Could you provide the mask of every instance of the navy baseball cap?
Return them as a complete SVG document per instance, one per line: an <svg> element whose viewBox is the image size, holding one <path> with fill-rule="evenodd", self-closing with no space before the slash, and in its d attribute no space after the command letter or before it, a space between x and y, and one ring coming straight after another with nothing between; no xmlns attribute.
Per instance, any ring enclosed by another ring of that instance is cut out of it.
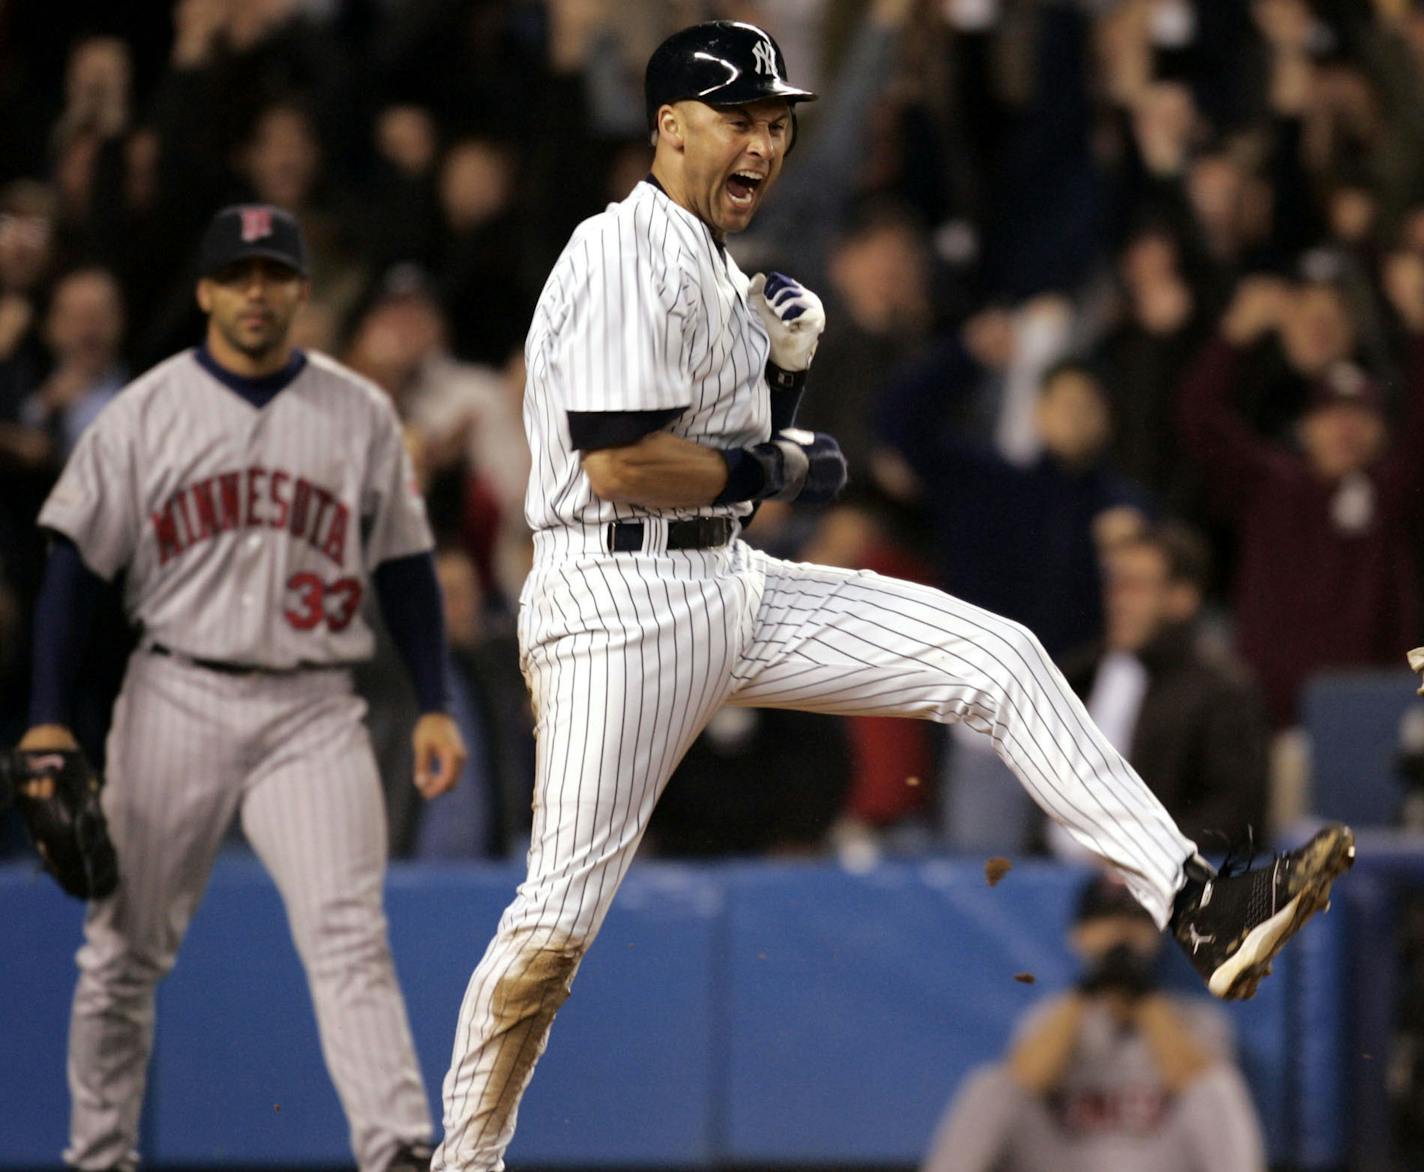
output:
<svg viewBox="0 0 1424 1172"><path fill-rule="evenodd" d="M284 265L303 277L308 275L307 251L304 237L296 218L283 209L267 204L244 204L225 207L215 214L204 233L199 252L199 271L201 276L210 276L234 262L254 257L263 257Z"/></svg>

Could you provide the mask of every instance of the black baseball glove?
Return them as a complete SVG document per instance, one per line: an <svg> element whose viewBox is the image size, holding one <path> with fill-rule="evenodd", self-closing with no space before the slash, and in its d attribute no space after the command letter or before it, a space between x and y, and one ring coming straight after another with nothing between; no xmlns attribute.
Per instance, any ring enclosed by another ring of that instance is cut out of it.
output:
<svg viewBox="0 0 1424 1172"><path fill-rule="evenodd" d="M117 860L100 802L102 781L81 750L14 750L0 754L0 792L8 792L26 822L29 835L45 867L67 893L86 900L104 898L115 890L118 880Z"/></svg>

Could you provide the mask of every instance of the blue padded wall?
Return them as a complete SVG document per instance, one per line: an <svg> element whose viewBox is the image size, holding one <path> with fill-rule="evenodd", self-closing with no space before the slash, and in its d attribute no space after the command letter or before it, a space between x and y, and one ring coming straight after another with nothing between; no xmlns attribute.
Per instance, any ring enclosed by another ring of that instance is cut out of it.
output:
<svg viewBox="0 0 1424 1172"><path fill-rule="evenodd" d="M1081 872L1042 863L1022 863L991 889L978 862L891 862L854 874L829 863L641 864L634 868L584 965L524 1104L510 1164L589 1168L612 1165L677 1168L812 1162L916 1163L957 1082L971 1067L998 1057L1020 1012L1073 977L1063 931ZM145 1166L159 1168L218 1162L296 1168L349 1163L345 1125L321 1060L309 999L276 892L255 862L221 861L172 978L160 989L158 1037L145 1122ZM1338 913L1311 926L1252 1002L1230 1008L1273 1158L1313 1169L1341 1163L1348 1138L1342 1076L1347 1021L1343 921ZM27 867L0 868L0 1103L0 1168L55 1168L65 1133L64 1041L82 909ZM393 867L387 897L393 947L434 1112L449 1056L458 1006L468 978L521 874L514 866ZM1168 981L1199 989L1184 961L1169 951Z"/></svg>

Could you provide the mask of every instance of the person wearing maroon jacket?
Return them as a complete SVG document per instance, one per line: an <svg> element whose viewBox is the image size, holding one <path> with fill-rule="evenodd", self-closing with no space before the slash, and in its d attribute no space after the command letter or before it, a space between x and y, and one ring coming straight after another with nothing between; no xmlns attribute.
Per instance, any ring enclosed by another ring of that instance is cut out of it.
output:
<svg viewBox="0 0 1424 1172"><path fill-rule="evenodd" d="M1218 336L1208 342L1183 384L1179 406L1183 442L1200 467L1210 495L1233 521L1240 542L1234 596L1238 651L1260 678L1275 727L1293 725L1302 686L1313 672L1329 668L1395 664L1402 649L1417 641L1419 578L1412 533L1424 498L1424 305L1406 315L1412 336L1403 427L1391 438L1379 386L1354 364L1338 362L1312 383L1298 427L1299 450L1259 437L1239 412L1235 398L1243 390L1245 349L1280 321L1285 296L1277 283L1264 277L1244 280L1222 320Z"/></svg>

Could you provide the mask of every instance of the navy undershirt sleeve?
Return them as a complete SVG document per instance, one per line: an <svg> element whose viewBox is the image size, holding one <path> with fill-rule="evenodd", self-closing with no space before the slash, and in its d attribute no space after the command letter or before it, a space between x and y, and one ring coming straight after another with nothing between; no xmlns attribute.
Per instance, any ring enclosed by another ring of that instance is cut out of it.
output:
<svg viewBox="0 0 1424 1172"><path fill-rule="evenodd" d="M66 536L54 534L36 605L33 635L33 660L29 725L70 724L72 698L94 622L106 587L104 580L85 565L75 544Z"/></svg>
<svg viewBox="0 0 1424 1172"><path fill-rule="evenodd" d="M412 679L421 713L449 711L450 699L445 674L445 633L442 597L436 574L433 554L428 551L382 562L373 572L373 581L382 619Z"/></svg>
<svg viewBox="0 0 1424 1172"><path fill-rule="evenodd" d="M588 452L633 444L644 436L660 429L684 411L686 407L610 412L567 411L572 446L577 450Z"/></svg>

